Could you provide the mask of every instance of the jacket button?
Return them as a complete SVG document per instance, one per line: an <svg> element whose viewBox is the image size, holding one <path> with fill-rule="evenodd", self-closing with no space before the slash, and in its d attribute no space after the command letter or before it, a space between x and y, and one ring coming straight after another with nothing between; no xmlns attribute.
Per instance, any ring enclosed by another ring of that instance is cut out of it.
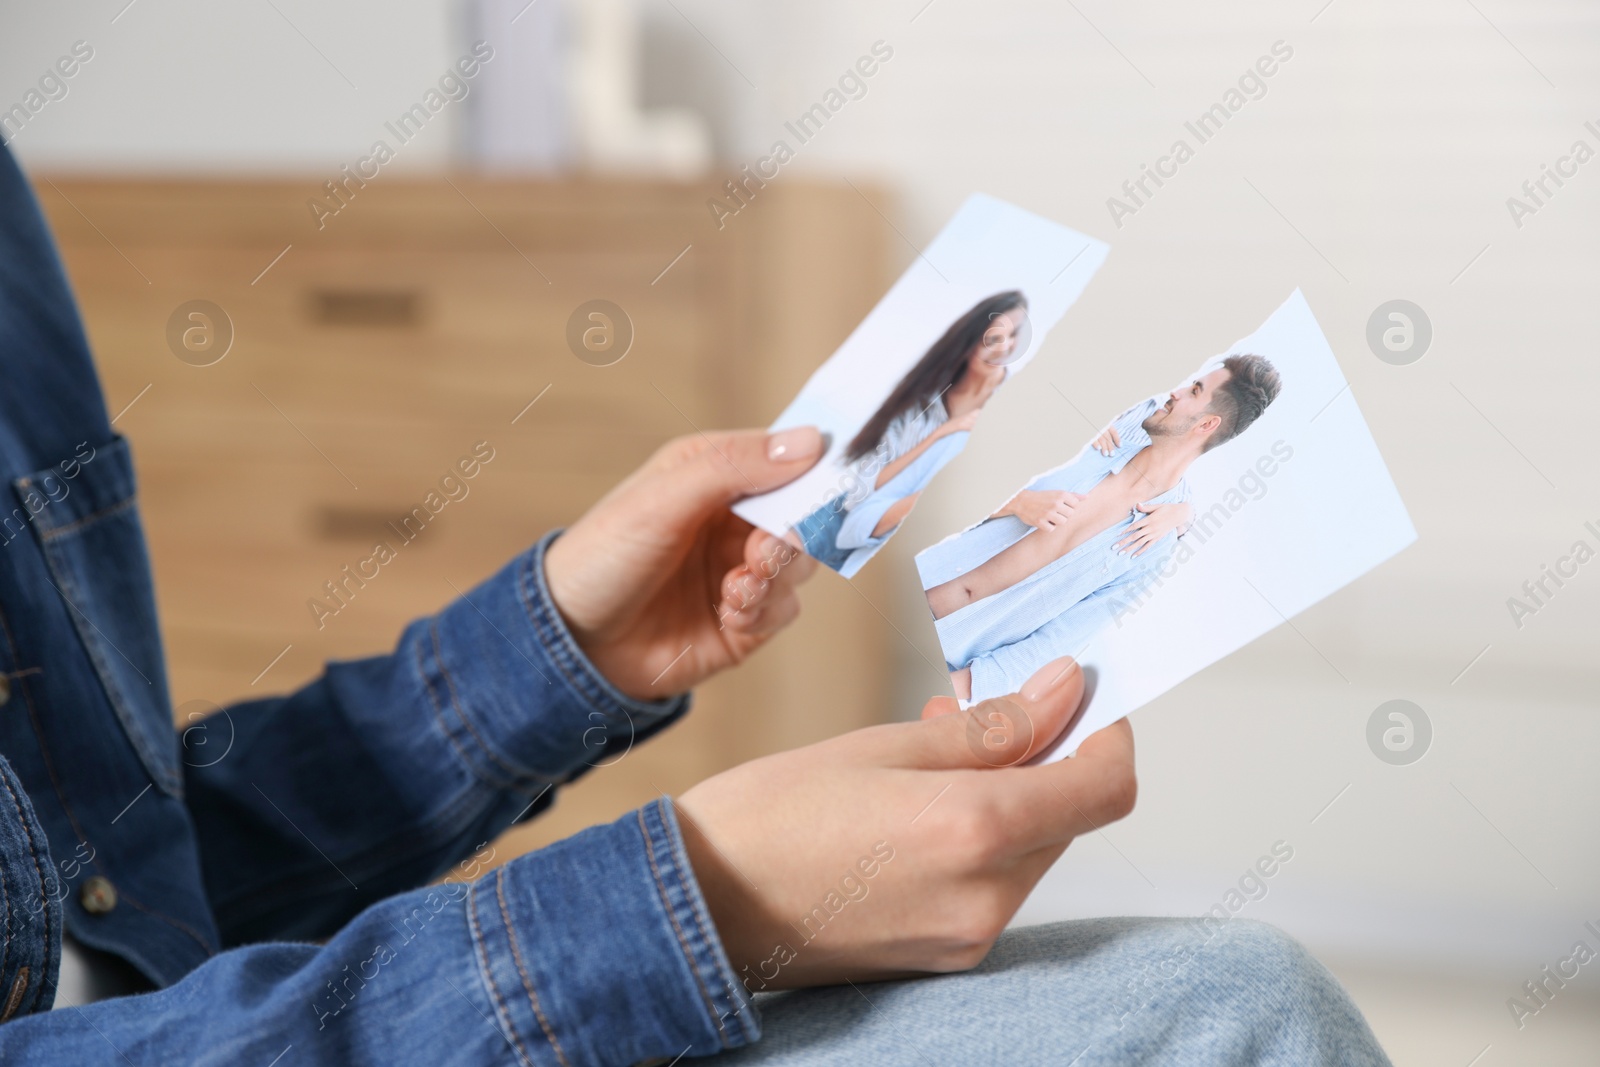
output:
<svg viewBox="0 0 1600 1067"><path fill-rule="evenodd" d="M118 896L115 887L106 877L95 875L86 879L80 890L80 902L85 911L93 915L102 915L110 912L117 906Z"/></svg>

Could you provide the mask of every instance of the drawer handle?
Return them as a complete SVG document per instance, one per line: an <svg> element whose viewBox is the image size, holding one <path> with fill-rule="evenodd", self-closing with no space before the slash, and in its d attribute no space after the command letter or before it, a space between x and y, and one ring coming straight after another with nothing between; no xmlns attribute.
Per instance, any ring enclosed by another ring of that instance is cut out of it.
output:
<svg viewBox="0 0 1600 1067"><path fill-rule="evenodd" d="M399 328L415 327L419 317L420 298L414 291L338 290L313 290L311 302L313 320L322 325L339 326Z"/></svg>
<svg viewBox="0 0 1600 1067"><path fill-rule="evenodd" d="M393 541L398 534L393 524L398 518L408 515L403 509L368 508L334 505L323 505L314 512L314 525L318 536L323 540L356 541L370 542L374 540Z"/></svg>

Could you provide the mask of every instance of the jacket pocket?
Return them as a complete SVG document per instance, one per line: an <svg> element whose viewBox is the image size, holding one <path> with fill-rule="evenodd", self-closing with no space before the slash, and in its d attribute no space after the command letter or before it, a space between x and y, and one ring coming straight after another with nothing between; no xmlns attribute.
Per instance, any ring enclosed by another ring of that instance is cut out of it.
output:
<svg viewBox="0 0 1600 1067"><path fill-rule="evenodd" d="M112 708L155 784L169 795L181 796L182 784L147 549L137 509L135 479L127 440L119 436L100 446L80 445L73 460L13 480L14 493L30 517L52 578Z"/></svg>

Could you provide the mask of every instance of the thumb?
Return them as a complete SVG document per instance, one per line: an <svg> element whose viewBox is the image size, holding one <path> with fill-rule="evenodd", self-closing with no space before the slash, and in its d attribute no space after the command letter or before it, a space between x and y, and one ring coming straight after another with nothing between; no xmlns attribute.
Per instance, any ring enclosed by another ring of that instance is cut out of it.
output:
<svg viewBox="0 0 1600 1067"><path fill-rule="evenodd" d="M1079 665L1069 656L1045 664L1016 693L979 702L971 707L951 714L945 697L933 699L923 721L915 726L918 741L910 754L912 765L927 768L995 768L1021 765L1044 749L1066 730L1082 702L1084 679Z"/></svg>
<svg viewBox="0 0 1600 1067"><path fill-rule="evenodd" d="M815 426L801 426L770 433L759 430L724 431L681 438L664 447L642 473L647 475L649 501L643 510L665 525L696 522L742 498L762 494L785 485L810 469L824 452L824 438Z"/></svg>

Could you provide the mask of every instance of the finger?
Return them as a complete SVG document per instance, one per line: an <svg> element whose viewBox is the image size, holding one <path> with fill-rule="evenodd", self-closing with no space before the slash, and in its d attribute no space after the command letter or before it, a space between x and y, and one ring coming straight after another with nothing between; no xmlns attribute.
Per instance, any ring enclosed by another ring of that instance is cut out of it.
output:
<svg viewBox="0 0 1600 1067"><path fill-rule="evenodd" d="M749 625L749 617L741 620L741 616L751 616L760 609L760 603L765 596L767 583L757 578L743 564L731 570L725 575L720 588L720 597L714 609L722 627Z"/></svg>
<svg viewBox="0 0 1600 1067"><path fill-rule="evenodd" d="M720 598L714 609L721 627L757 636L766 636L789 624L801 612L796 587L810 572L811 559L775 538L762 534L777 546L778 555L787 554L791 562L771 579L763 576L773 573L773 557L753 552L758 564L741 563L727 572L720 586Z"/></svg>
<svg viewBox="0 0 1600 1067"><path fill-rule="evenodd" d="M724 577L722 585L723 600L740 599L736 606L740 610L759 606L779 585L777 580L783 573L783 568L804 557L803 553L785 541L759 529L752 529L744 540L742 548L743 562L733 568Z"/></svg>
<svg viewBox="0 0 1600 1067"><path fill-rule="evenodd" d="M739 611L724 618L724 630L747 637L764 640L791 624L801 613L800 599L791 589L780 594L767 597L759 606Z"/></svg>
<svg viewBox="0 0 1600 1067"><path fill-rule="evenodd" d="M1023 684L1021 692L981 702L956 714L937 714L908 731L896 762L921 768L976 769L1018 766L1050 744L1068 724L1081 702L1084 684L1081 669L1069 656L1048 663Z"/></svg>
<svg viewBox="0 0 1600 1067"><path fill-rule="evenodd" d="M744 562L757 574L768 579L775 578L780 570L803 553L791 544L757 527L751 530L744 542Z"/></svg>
<svg viewBox="0 0 1600 1067"><path fill-rule="evenodd" d="M1042 765L1013 768L977 779L977 788L987 790L999 824L1013 832L1012 844L1019 849L1031 850L1058 845L1123 818L1133 809L1137 793L1133 733L1125 718L1086 737L1073 757Z"/></svg>
<svg viewBox="0 0 1600 1067"><path fill-rule="evenodd" d="M931 698L925 705L919 717L923 720L928 720L958 713L960 709L959 704L955 697L943 696Z"/></svg>
<svg viewBox="0 0 1600 1067"><path fill-rule="evenodd" d="M1114 427L1108 429L1107 434L1111 440L1114 446L1120 446L1121 443L1119 431Z"/></svg>
<svg viewBox="0 0 1600 1067"><path fill-rule="evenodd" d="M815 561L806 555L804 564L798 562L790 564L772 582L768 592L769 598L788 597L798 597L800 587L815 571Z"/></svg>
<svg viewBox="0 0 1600 1067"><path fill-rule="evenodd" d="M656 525L673 530L696 525L706 517L744 497L771 491L797 478L811 468L823 452L823 438L815 427L803 426L770 433L758 430L723 431L680 438L663 447L637 475L624 485L633 515L648 514Z"/></svg>

